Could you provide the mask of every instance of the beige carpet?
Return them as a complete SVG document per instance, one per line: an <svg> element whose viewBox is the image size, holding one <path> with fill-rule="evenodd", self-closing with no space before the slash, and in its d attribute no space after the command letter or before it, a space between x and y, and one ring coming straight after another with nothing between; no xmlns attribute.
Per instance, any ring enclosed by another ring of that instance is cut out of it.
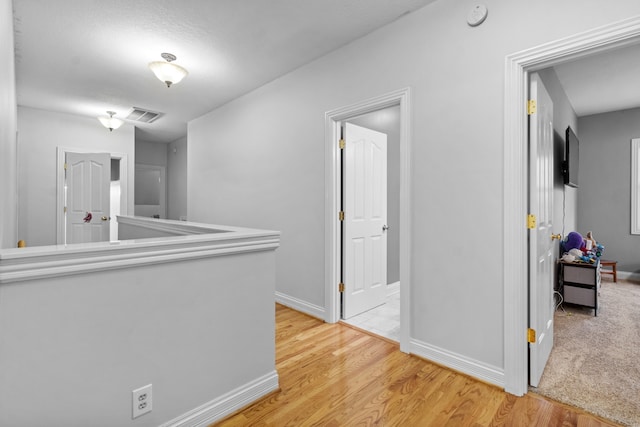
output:
<svg viewBox="0 0 640 427"><path fill-rule="evenodd" d="M555 312L554 347L539 386L530 390L556 400L573 405L600 416L629 426L640 427L640 284L620 281L616 283L603 280L600 292L600 307L597 318L592 315L594 310L566 304Z"/></svg>

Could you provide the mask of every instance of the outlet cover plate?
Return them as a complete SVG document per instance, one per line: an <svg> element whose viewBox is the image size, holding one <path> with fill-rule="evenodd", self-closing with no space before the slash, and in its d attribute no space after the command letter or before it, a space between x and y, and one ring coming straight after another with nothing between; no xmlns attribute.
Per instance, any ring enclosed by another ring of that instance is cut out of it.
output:
<svg viewBox="0 0 640 427"><path fill-rule="evenodd" d="M147 413L151 412L152 408L152 383L132 391L132 419L136 418Z"/></svg>

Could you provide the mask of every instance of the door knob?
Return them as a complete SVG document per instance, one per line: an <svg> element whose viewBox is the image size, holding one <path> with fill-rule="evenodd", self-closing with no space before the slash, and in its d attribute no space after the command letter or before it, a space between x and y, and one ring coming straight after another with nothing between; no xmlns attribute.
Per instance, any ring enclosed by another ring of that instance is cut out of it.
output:
<svg viewBox="0 0 640 427"><path fill-rule="evenodd" d="M552 241L555 240L561 240L562 236L561 234L552 234L551 237Z"/></svg>
<svg viewBox="0 0 640 427"><path fill-rule="evenodd" d="M106 216L102 216L101 219L102 221L106 221L110 219L111 218L109 218Z"/></svg>
<svg viewBox="0 0 640 427"><path fill-rule="evenodd" d="M385 225L382 226L382 230L385 231L389 229L389 226L385 224Z"/></svg>

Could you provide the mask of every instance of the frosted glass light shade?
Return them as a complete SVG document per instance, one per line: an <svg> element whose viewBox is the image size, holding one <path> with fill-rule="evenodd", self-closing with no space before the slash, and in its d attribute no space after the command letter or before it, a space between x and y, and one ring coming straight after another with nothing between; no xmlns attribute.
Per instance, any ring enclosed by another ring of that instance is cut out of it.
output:
<svg viewBox="0 0 640 427"><path fill-rule="evenodd" d="M118 129L123 123L123 121L117 118L115 118L111 116L101 116L103 117L98 117L98 119L102 124L103 126L107 128L111 131L115 129Z"/></svg>
<svg viewBox="0 0 640 427"><path fill-rule="evenodd" d="M149 63L149 67L153 72L159 80L163 82L169 87L173 84L179 83L188 73L186 69L176 64L170 62L162 61L156 61Z"/></svg>

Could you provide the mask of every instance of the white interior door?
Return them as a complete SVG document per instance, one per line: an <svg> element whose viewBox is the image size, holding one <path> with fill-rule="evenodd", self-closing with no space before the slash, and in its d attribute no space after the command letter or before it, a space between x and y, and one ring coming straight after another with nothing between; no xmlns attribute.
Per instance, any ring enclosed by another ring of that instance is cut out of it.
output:
<svg viewBox="0 0 640 427"><path fill-rule="evenodd" d="M529 379L532 386L538 385L553 346L554 297L554 256L552 235L553 223L553 105L550 97L538 75L532 74L530 80L530 98L536 102L535 112L530 114L529 137L529 167L530 171L529 190L529 213L536 215L536 226L529 229L529 258L530 262L529 273L529 325L536 332L535 342L529 344Z"/></svg>
<svg viewBox="0 0 640 427"><path fill-rule="evenodd" d="M102 241L109 241L110 195L111 157L110 153L78 153L66 152L66 159L66 243L84 243Z"/></svg>
<svg viewBox="0 0 640 427"><path fill-rule="evenodd" d="M343 275L345 287L343 294L343 318L347 319L384 303L386 298L387 272L387 239L386 235L387 207L387 136L382 133L347 123L345 127L345 135L343 187L344 202L343 241Z"/></svg>

